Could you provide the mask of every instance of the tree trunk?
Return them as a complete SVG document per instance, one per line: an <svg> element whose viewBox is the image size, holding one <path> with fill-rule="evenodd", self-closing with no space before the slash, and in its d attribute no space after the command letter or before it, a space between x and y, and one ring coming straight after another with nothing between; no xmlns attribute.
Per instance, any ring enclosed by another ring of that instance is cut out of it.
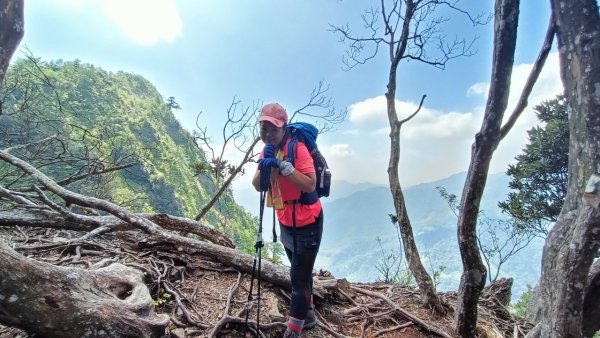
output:
<svg viewBox="0 0 600 338"><path fill-rule="evenodd" d="M557 221L547 237L542 260L542 273L540 281L540 299L544 302L541 308L540 337L558 338L583 337L582 323L593 315L590 311L598 309L598 303L590 304L592 294L597 294L597 279L591 279L595 283L586 287L591 265L600 245L600 144L600 19L596 0L574 0L568 1L550 0L555 19L562 80L568 105L570 133L569 168L569 183L564 205ZM590 337L593 326L586 326L585 336Z"/></svg>
<svg viewBox="0 0 600 338"><path fill-rule="evenodd" d="M2 87L5 75L12 56L16 50L24 34L24 27L23 0L0 0L0 87Z"/></svg>
<svg viewBox="0 0 600 338"><path fill-rule="evenodd" d="M99 336L118 337L158 337L163 334L169 321L168 315L157 315L152 310L152 299L144 282L142 272L118 264L114 264L106 268L91 271L75 268L60 267L26 258L0 242L0 254L4 257L0 261L0 269L4 277L0 280L0 322L45 337L95 337Z"/></svg>
<svg viewBox="0 0 600 338"><path fill-rule="evenodd" d="M588 284L585 291L583 307L583 325L582 329L584 337L592 337L596 332L600 331L600 260L596 260L591 269L588 280Z"/></svg>
<svg viewBox="0 0 600 338"><path fill-rule="evenodd" d="M469 338L477 336L477 305L480 294L485 285L487 271L482 261L477 243L477 233L476 229L480 203L486 183L489 166L493 154L501 138L501 123L507 106L516 41L519 7L519 0L498 0L496 4L494 49L493 60L492 78L484 118L480 132L476 135L472 150L471 161L461 199L457 230L459 246L463 265L463 272L460 283L455 318L456 329L461 337Z"/></svg>

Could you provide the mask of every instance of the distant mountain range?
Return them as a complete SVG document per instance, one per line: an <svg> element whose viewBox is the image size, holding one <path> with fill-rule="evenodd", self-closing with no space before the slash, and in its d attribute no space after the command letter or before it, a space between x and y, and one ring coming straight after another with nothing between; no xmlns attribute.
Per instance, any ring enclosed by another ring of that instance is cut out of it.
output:
<svg viewBox="0 0 600 338"><path fill-rule="evenodd" d="M331 196L322 200L324 207L325 222L323 239L315 268L331 271L336 278L345 278L353 282L373 282L381 277L377 267L383 256L382 250L377 241L378 237L385 253L400 253L403 259L396 229L392 224L389 215L395 213L390 190L387 186L379 186L367 183L353 184L346 182L333 182ZM462 265L458 247L456 231L457 217L435 187L443 187L450 193L460 196L467 174L463 172L435 182L421 184L403 189L405 197L407 209L424 266L431 272L441 265L446 266L439 280L438 291L457 290L462 270ZM513 299L525 291L528 284L533 286L539 277L543 240L536 240L509 260L502 268L501 277L514 277ZM497 206L498 202L504 200L509 190L508 186L509 178L503 174L492 174L488 178L481 206L488 217L493 219L504 217ZM236 195L236 200L241 206L250 206L242 197L242 193ZM250 195L258 210L257 194L252 190Z"/></svg>
<svg viewBox="0 0 600 338"><path fill-rule="evenodd" d="M338 278L343 277L355 282L369 282L377 280L380 276L377 266L382 260L383 254L376 238L380 238L384 252L400 252L398 236L389 216L394 210L391 194L388 187L373 187L330 202L324 199L325 219L324 236L316 266L330 271ZM457 218L447 203L440 195L436 187L443 187L450 193L457 194L459 199L467 173L460 173L439 181L417 185L403 190L407 209L422 260L424 265L430 272L442 265L446 267L440 277L438 290L456 290L462 273L462 265L457 240L456 230ZM536 240L508 261L502 268L501 276L514 278L513 294L519 295L526 290L527 283L534 286L539 276L543 240ZM488 217L496 219L503 217L496 204L507 196L509 178L503 174L494 174L489 176L481 206Z"/></svg>

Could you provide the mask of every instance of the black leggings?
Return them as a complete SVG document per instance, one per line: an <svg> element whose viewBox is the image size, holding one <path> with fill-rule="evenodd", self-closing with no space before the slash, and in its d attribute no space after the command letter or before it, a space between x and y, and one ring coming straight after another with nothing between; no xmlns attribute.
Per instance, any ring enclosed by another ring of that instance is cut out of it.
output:
<svg viewBox="0 0 600 338"><path fill-rule="evenodd" d="M290 316L299 319L305 319L310 303L312 292L312 273L315 261L319 248L322 234L323 224L323 215L321 214L314 223L295 229L281 225L281 235L284 245L286 253L291 264L290 271L290 275L292 286L292 290L290 312ZM294 250L293 240L295 236L296 245Z"/></svg>

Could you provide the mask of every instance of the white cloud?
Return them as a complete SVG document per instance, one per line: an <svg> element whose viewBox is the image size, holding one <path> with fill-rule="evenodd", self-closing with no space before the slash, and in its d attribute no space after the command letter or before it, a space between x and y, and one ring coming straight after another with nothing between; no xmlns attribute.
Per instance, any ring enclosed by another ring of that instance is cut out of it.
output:
<svg viewBox="0 0 600 338"><path fill-rule="evenodd" d="M105 13L124 33L136 43L143 45L150 46L162 41L172 42L182 33L182 22L177 10L174 0L106 0L102 2Z"/></svg>
<svg viewBox="0 0 600 338"><path fill-rule="evenodd" d="M325 154L325 156L329 157L333 157L344 158L349 157L352 153L348 144L335 144L330 146L323 150Z"/></svg>
<svg viewBox="0 0 600 338"><path fill-rule="evenodd" d="M516 155L520 153L522 148L528 141L527 130L539 123L537 118L533 111L533 107L547 100L553 99L564 91L560 77L560 71L558 53L555 52L550 54L528 100L529 104L507 136L500 144L495 154L491 164L490 170L495 171L505 171L508 163L513 163ZM512 81L508 106L505 116L505 121L513 110L516 105L520 95L532 68L532 64L521 64L514 67L512 75Z"/></svg>
<svg viewBox="0 0 600 338"><path fill-rule="evenodd" d="M387 114L387 104L385 96L381 95L376 97L366 99L362 101L353 104L348 107L349 115L349 121L354 124L363 127L370 127L375 126L378 128L389 125ZM410 116L413 113L418 109L418 105L414 102L400 101L396 100L395 102L397 114L400 119Z"/></svg>
<svg viewBox="0 0 600 338"><path fill-rule="evenodd" d="M474 127L476 123L473 113L465 113L453 112L445 113L427 109L423 109L423 111L407 124L403 131L402 137L409 140L420 139L436 140L449 139L463 139L466 137L471 137L475 131Z"/></svg>
<svg viewBox="0 0 600 338"><path fill-rule="evenodd" d="M467 95L468 97L473 96L486 96L489 90L489 83L479 82L480 83L476 83L467 89Z"/></svg>
<svg viewBox="0 0 600 338"><path fill-rule="evenodd" d="M474 134L474 114L468 113L451 112L447 113L430 109L423 106L419 113L403 126L401 136L405 139L413 139L426 138L431 139L460 138L464 138L466 133ZM350 121L361 126L368 131L367 133L373 135L388 135L390 130L386 110L386 101L385 96L379 96L361 101L350 106ZM396 109L400 120L409 116L417 110L418 105L412 102L396 101ZM366 122L374 120L381 122L375 126Z"/></svg>
<svg viewBox="0 0 600 338"><path fill-rule="evenodd" d="M423 182L437 180L458 172L467 170L471 154L471 147L476 133L480 128L485 107L480 103L469 111L461 112L445 112L425 107L411 120L402 127L401 138L400 178L404 185L408 186ZM340 143L347 144L352 151L349 157L341 158L331 158L330 165L336 169L336 176L352 182L369 181L375 183L386 183L389 157L389 128L387 120L385 96L380 96L357 102L349 107L350 121L360 132L358 136L340 135ZM514 162L514 157L519 154L527 140L527 130L538 123L532 107L546 100L552 99L562 91L557 53L551 53L529 98L529 104L509 134L501 142L493 157L489 172L505 171L508 164ZM519 64L514 67L506 118L512 113L532 66L531 64ZM416 103L396 101L399 119L407 117L418 107ZM490 83L478 83L471 86L467 92L471 95L481 95L484 101Z"/></svg>
<svg viewBox="0 0 600 338"><path fill-rule="evenodd" d="M563 92L563 88L560 76L560 70L558 54L555 52L550 54L528 100L531 107L545 100L553 99L557 95ZM533 64L522 64L514 67L512 75L511 94L509 98L508 113L514 109L531 70Z"/></svg>
<svg viewBox="0 0 600 338"><path fill-rule="evenodd" d="M387 120L386 105L386 100L384 96L377 96L379 97L370 98L356 103L349 106L348 110L349 112L349 120L353 123L358 124L374 120Z"/></svg>

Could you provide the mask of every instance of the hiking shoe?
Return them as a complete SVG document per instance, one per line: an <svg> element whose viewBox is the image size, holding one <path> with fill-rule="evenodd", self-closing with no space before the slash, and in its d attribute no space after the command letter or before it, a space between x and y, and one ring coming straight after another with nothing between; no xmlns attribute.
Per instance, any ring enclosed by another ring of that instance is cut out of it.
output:
<svg viewBox="0 0 600 338"><path fill-rule="evenodd" d="M308 311L304 322L303 329L311 329L315 327L317 323L317 322L314 309L312 306Z"/></svg>
<svg viewBox="0 0 600 338"><path fill-rule="evenodd" d="M289 329L286 329L286 330L283 335L283 338L300 338L300 334L296 332Z"/></svg>

